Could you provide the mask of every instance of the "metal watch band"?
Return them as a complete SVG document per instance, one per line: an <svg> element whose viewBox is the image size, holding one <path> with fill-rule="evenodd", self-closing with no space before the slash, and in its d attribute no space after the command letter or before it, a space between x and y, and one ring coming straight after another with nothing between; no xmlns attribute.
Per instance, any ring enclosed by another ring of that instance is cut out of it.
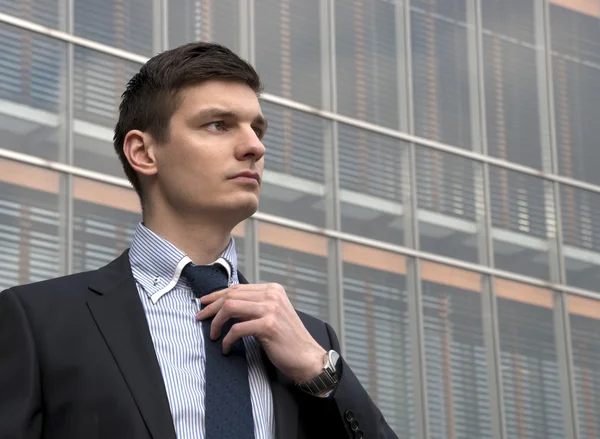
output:
<svg viewBox="0 0 600 439"><path fill-rule="evenodd" d="M323 372L316 377L310 380L295 384L302 390L312 395L318 396L331 389L339 382L340 378L339 373L336 369L336 364L339 358L339 354L333 350L328 352L325 358L325 363Z"/></svg>

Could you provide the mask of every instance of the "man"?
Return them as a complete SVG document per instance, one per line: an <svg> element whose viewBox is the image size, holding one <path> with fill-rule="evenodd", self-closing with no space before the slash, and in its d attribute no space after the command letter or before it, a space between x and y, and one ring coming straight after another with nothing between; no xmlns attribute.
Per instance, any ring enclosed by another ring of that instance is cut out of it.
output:
<svg viewBox="0 0 600 439"><path fill-rule="evenodd" d="M110 264L97 270L10 289L0 294L0 439L139 438L169 439L226 438L396 438L384 419L339 353L339 343L331 326L293 309L282 286L274 284L248 284L239 271L231 230L257 210L265 150L262 141L268 127L258 100L262 85L255 70L231 51L213 43L193 43L156 55L131 79L123 95L114 140L115 149L142 203L143 221L138 226L131 248Z"/></svg>

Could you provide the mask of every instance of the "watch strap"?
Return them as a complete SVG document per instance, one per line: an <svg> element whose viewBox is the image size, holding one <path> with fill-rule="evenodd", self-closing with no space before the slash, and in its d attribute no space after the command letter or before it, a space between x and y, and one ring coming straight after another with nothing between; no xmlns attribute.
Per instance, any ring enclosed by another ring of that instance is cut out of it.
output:
<svg viewBox="0 0 600 439"><path fill-rule="evenodd" d="M322 372L313 379L296 384L300 389L309 394L316 396L320 396L328 393L335 388L340 379L340 375L335 363L331 365L332 356L334 356L336 364L339 360L339 354L334 351L329 351L325 357L325 364Z"/></svg>

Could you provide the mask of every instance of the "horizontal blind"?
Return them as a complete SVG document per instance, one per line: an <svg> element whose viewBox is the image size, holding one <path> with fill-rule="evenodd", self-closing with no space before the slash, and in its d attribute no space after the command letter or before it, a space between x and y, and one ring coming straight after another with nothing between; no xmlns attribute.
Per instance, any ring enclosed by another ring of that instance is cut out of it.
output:
<svg viewBox="0 0 600 439"><path fill-rule="evenodd" d="M49 279L61 274L60 263L64 250L59 237L61 227L58 209L58 197L54 194L27 188L17 185L0 182L0 247L2 251L0 255L0 291L12 286Z"/></svg>
<svg viewBox="0 0 600 439"><path fill-rule="evenodd" d="M499 158L535 168L541 168L541 156L540 111L538 103L538 80L536 74L536 57L535 48L531 45L524 45L494 34L484 33L483 40L487 142L489 154Z"/></svg>
<svg viewBox="0 0 600 439"><path fill-rule="evenodd" d="M476 216L475 175L473 162L461 157L424 148L418 146L416 150L417 182L417 196L419 208L451 216L474 221Z"/></svg>
<svg viewBox="0 0 600 439"><path fill-rule="evenodd" d="M261 243L259 260L260 264L260 283L277 282L285 288L289 298L295 308L308 314L325 321L329 320L329 306L327 276L327 263L326 258L282 247Z"/></svg>
<svg viewBox="0 0 600 439"><path fill-rule="evenodd" d="M503 298L497 298L502 372L506 427L508 436L530 439L562 439L566 436L563 425L562 406L553 321L552 309Z"/></svg>
<svg viewBox="0 0 600 439"><path fill-rule="evenodd" d="M74 272L93 270L102 267L116 258L129 247L133 239L136 227L141 218L138 214L98 204L91 203L81 200L74 200L73 243L73 266Z"/></svg>
<svg viewBox="0 0 600 439"><path fill-rule="evenodd" d="M74 0L74 30L76 35L135 53L148 56L153 55L153 0Z"/></svg>
<svg viewBox="0 0 600 439"><path fill-rule="evenodd" d="M465 437L492 438L492 427L489 388L487 371L489 366L486 359L481 312L481 295L477 292L464 290L439 283L423 281L422 286L425 349L427 372L427 390L430 432L432 437L460 438Z"/></svg>
<svg viewBox="0 0 600 439"><path fill-rule="evenodd" d="M600 319L587 317L574 314L570 314L570 321L576 395L577 401L579 434L581 438L595 438L600 437ZM600 302L590 300L589 306L594 309L600 309Z"/></svg>
<svg viewBox="0 0 600 439"><path fill-rule="evenodd" d="M270 93L318 107L322 106L321 86L322 80L321 51L321 35L319 26L320 0L262 0L255 3L255 61L257 69L265 86L265 91Z"/></svg>
<svg viewBox="0 0 600 439"><path fill-rule="evenodd" d="M39 24L52 28L64 30L65 16L64 2L57 0L0 0L0 12L15 16Z"/></svg>
<svg viewBox="0 0 600 439"><path fill-rule="evenodd" d="M600 176L597 171L600 160L600 148L598 148L598 115L600 111L600 18L554 5L550 5L551 39L553 54L552 59L557 148L559 157L558 162L559 172L569 177L585 180L595 184L600 184Z"/></svg>
<svg viewBox="0 0 600 439"><path fill-rule="evenodd" d="M346 350L346 359L361 382L381 410L389 424L396 433L414 437L416 428L415 421L414 390L412 371L412 362L407 294L404 276L399 275L355 264L345 263L343 267L344 311Z"/></svg>
<svg viewBox="0 0 600 439"><path fill-rule="evenodd" d="M545 183L543 179L490 165L489 169L491 192L490 190L492 217L492 226L545 239L547 237L548 227L554 227L554 220L550 223L547 218L544 187Z"/></svg>
<svg viewBox="0 0 600 439"><path fill-rule="evenodd" d="M75 46L74 55L74 66L73 101L76 118L108 128L112 131L118 118L118 107L120 103L122 94L128 81L139 71L141 65L97 52L83 47Z"/></svg>
<svg viewBox="0 0 600 439"><path fill-rule="evenodd" d="M600 194L573 187L561 185L561 207L563 223L563 239L566 244L584 249L600 252L600 223L597 218L600 218Z"/></svg>
<svg viewBox="0 0 600 439"><path fill-rule="evenodd" d="M403 196L402 192L403 184L403 172L402 153L405 147L405 143L399 140L369 132L347 125L339 124L338 136L340 185L341 188L375 196L394 201L401 202Z"/></svg>
<svg viewBox="0 0 600 439"><path fill-rule="evenodd" d="M323 150L325 120L321 118L265 102L261 102L262 110L265 116L269 121L269 130L263 141L266 147L265 166L267 170L274 171L307 179L314 182L324 183L324 148Z"/></svg>
<svg viewBox="0 0 600 439"><path fill-rule="evenodd" d="M414 128L417 135L467 149L472 149L471 131L470 80L467 46L466 5L464 0L434 0L411 2L411 41L412 79L414 106Z"/></svg>
<svg viewBox="0 0 600 439"><path fill-rule="evenodd" d="M213 41L224 45L234 51L239 53L241 20L247 20L247 17L242 17L240 13L240 6L242 2L238 0L180 0L168 2L168 42L170 49L188 43L198 41Z"/></svg>
<svg viewBox="0 0 600 439"><path fill-rule="evenodd" d="M481 0L482 12L482 16L484 31L488 31L494 34L504 36L524 42L531 43L535 42L534 13L534 4L535 0Z"/></svg>
<svg viewBox="0 0 600 439"><path fill-rule="evenodd" d="M399 128L398 78L396 44L395 2L376 0L354 0L335 2L335 28L337 103L338 111L342 114L393 128Z"/></svg>
<svg viewBox="0 0 600 439"><path fill-rule="evenodd" d="M17 103L58 114L62 106L64 91L64 86L63 82L66 52L66 44L51 38L25 31L9 25L0 24L0 45L3 49L0 53L0 99L5 99Z"/></svg>

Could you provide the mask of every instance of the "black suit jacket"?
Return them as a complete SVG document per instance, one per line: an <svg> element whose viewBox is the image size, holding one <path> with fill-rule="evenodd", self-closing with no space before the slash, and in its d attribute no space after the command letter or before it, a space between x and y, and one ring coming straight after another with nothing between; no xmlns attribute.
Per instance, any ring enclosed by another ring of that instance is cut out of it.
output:
<svg viewBox="0 0 600 439"><path fill-rule="evenodd" d="M0 293L0 439L151 439L176 439L175 433L165 388L143 309L129 262L129 256L127 251L117 259L101 269L10 289ZM274 401L277 439L324 438L360 438L396 438L381 414L346 363L342 361L342 378L334 395L326 400L303 394L265 358ZM338 340L331 326L303 313L299 314L306 328L325 349L340 349Z"/></svg>

